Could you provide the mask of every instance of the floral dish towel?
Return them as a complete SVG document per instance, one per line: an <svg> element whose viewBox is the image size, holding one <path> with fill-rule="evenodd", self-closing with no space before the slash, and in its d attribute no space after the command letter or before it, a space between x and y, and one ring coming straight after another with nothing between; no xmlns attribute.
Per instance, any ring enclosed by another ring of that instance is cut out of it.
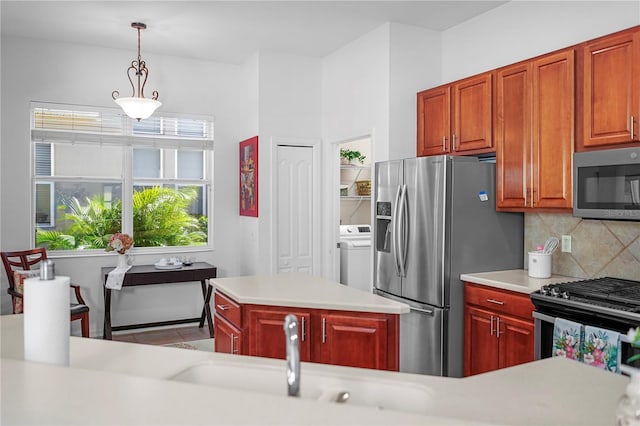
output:
<svg viewBox="0 0 640 426"><path fill-rule="evenodd" d="M553 351L552 356L557 356L564 357L575 360L580 360L583 334L583 325L579 323L561 318L556 318L554 322L553 339Z"/></svg>
<svg viewBox="0 0 640 426"><path fill-rule="evenodd" d="M590 326L585 326L585 334L583 362L587 364L607 371L619 373L621 360L620 339L620 334L617 332Z"/></svg>

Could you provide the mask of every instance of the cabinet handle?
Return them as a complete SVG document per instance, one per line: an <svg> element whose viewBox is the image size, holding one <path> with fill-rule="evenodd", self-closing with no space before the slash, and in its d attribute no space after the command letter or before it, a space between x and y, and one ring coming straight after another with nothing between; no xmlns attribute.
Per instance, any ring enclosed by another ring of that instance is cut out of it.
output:
<svg viewBox="0 0 640 426"><path fill-rule="evenodd" d="M630 136L631 140L634 140L634 117L632 116L630 116Z"/></svg>
<svg viewBox="0 0 640 426"><path fill-rule="evenodd" d="M306 339L305 324L306 324L304 315L303 317L302 315L301 322L301 341L305 341Z"/></svg>
<svg viewBox="0 0 640 426"><path fill-rule="evenodd" d="M497 317L496 320L496 335L498 339L500 336L500 317Z"/></svg>
<svg viewBox="0 0 640 426"><path fill-rule="evenodd" d="M504 305L504 302L502 301L497 300L493 299L487 299L486 301L490 303L496 304L499 305Z"/></svg>
<svg viewBox="0 0 640 426"><path fill-rule="evenodd" d="M326 341L326 318L323 317L322 320L322 343L324 344Z"/></svg>
<svg viewBox="0 0 640 426"><path fill-rule="evenodd" d="M237 349L235 347L235 342L237 338L237 336L233 334L231 336L231 354L235 354L237 353Z"/></svg>
<svg viewBox="0 0 640 426"><path fill-rule="evenodd" d="M229 308L229 306L227 305L217 304L216 307L217 308L222 311L228 310Z"/></svg>
<svg viewBox="0 0 640 426"><path fill-rule="evenodd" d="M494 319L493 315L491 315L490 320L490 336L493 336L494 331L493 324Z"/></svg>
<svg viewBox="0 0 640 426"><path fill-rule="evenodd" d="M442 139L442 148L443 152L446 151L446 138L447 140L446 136L443 136Z"/></svg>
<svg viewBox="0 0 640 426"><path fill-rule="evenodd" d="M458 148L457 143L457 138L455 134L452 135L453 147L453 148L455 152Z"/></svg>

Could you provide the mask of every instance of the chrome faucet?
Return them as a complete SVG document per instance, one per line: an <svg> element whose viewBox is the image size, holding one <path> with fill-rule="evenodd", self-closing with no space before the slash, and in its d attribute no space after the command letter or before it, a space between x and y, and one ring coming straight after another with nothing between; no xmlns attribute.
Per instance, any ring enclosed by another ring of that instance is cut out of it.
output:
<svg viewBox="0 0 640 426"><path fill-rule="evenodd" d="M296 316L292 314L288 314L285 318L284 326L284 330L286 338L286 357L287 373L288 395L291 396L299 396L300 388L300 360L299 345L298 324L298 320Z"/></svg>

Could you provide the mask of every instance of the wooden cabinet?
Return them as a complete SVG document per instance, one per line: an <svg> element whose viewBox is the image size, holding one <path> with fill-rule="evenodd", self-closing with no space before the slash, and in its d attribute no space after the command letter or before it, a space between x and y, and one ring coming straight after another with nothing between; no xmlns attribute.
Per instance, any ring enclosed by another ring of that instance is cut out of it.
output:
<svg viewBox="0 0 640 426"><path fill-rule="evenodd" d="M321 363L356 367L378 369L388 369L387 321L382 318L369 318L352 315L326 313L321 315L321 342L319 358Z"/></svg>
<svg viewBox="0 0 640 426"><path fill-rule="evenodd" d="M640 31L636 28L594 40L583 45L579 59L581 64L582 112L582 126L578 125L579 136L576 149L580 151L613 147L621 147L640 141L638 120L640 119Z"/></svg>
<svg viewBox="0 0 640 426"><path fill-rule="evenodd" d="M283 359L286 357L285 342L286 341L283 327L285 317L289 314L294 314L298 318L299 326L300 357L301 361L311 361L311 348L309 336L309 327L311 323L311 315L309 311L295 310L287 310L275 307L257 307L249 310L249 321L248 325L249 331L249 342L248 355Z"/></svg>
<svg viewBox="0 0 640 426"><path fill-rule="evenodd" d="M215 293L214 298L215 311L214 318L214 351L235 354L244 354L244 342L242 328L242 310L241 306L231 299L220 293Z"/></svg>
<svg viewBox="0 0 640 426"><path fill-rule="evenodd" d="M241 330L236 327L227 321L221 316L216 313L214 316L215 331L214 348L215 352L219 352L233 354L243 354L243 339Z"/></svg>
<svg viewBox="0 0 640 426"><path fill-rule="evenodd" d="M464 369L464 375L468 376L491 371L533 361L534 357L534 324L532 314L534 308L530 301L529 295L516 293L504 290L494 289L465 282L465 304Z"/></svg>
<svg viewBox="0 0 640 426"><path fill-rule="evenodd" d="M497 210L526 211L533 209L556 211L565 211L572 208L572 167L574 115L574 49L570 49L496 70L496 119L495 128L496 150Z"/></svg>
<svg viewBox="0 0 640 426"><path fill-rule="evenodd" d="M450 144L449 139L451 131L451 86L443 86L417 93L417 156L423 156L444 154L450 152Z"/></svg>
<svg viewBox="0 0 640 426"><path fill-rule="evenodd" d="M475 308L470 304L465 307L465 343L464 376L468 376L499 369L499 339L495 336L494 327L495 313L485 310Z"/></svg>
<svg viewBox="0 0 640 426"><path fill-rule="evenodd" d="M451 84L430 89L417 94L417 155L422 156L446 154L476 154L490 152L494 149L492 133L492 101L493 73L486 73L468 78Z"/></svg>
<svg viewBox="0 0 640 426"><path fill-rule="evenodd" d="M283 326L286 315L291 313L297 316L299 323L300 355L301 360L329 364L395 371L399 371L399 319L397 314L327 310L293 307L241 304L217 290L215 296L215 352L237 353L247 355L284 359L286 355L286 346Z"/></svg>

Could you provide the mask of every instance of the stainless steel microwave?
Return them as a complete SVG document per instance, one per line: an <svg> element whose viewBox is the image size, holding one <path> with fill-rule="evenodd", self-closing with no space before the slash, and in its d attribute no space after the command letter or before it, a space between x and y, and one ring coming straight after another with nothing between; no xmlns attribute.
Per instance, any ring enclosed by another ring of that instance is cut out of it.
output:
<svg viewBox="0 0 640 426"><path fill-rule="evenodd" d="M640 221L640 148L623 148L579 153L574 153L573 160L573 215L578 217L611 220L631 220Z"/></svg>

